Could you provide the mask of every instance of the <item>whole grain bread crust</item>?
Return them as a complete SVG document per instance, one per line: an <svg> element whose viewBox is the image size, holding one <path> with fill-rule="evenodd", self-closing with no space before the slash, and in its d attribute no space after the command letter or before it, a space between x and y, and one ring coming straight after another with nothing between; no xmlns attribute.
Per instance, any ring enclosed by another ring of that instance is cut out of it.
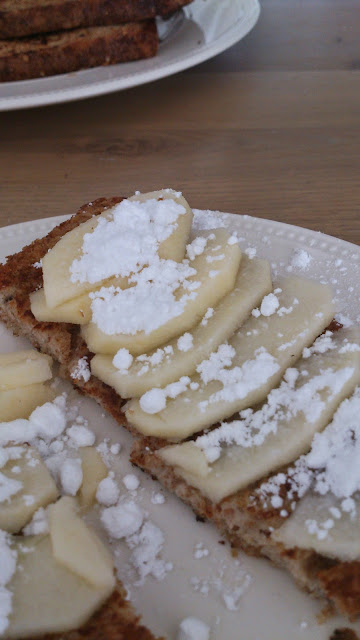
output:
<svg viewBox="0 0 360 640"><path fill-rule="evenodd" d="M153 18L156 14L155 0L41 0L20 0L15 3L11 0L0 0L0 38L17 38L32 35L84 27L114 25L126 22L138 21Z"/></svg>
<svg viewBox="0 0 360 640"><path fill-rule="evenodd" d="M157 15L167 17L192 0L40 0L16 0L0 0L0 38L18 38L31 35L54 32L82 27L103 26L146 20L153 18Z"/></svg>
<svg viewBox="0 0 360 640"><path fill-rule="evenodd" d="M0 40L0 81L5 82L21 80L72 72L82 69L131 61L155 56L158 48L158 35L154 19L140 22L132 22L116 25L84 28L69 30L41 36L33 36L16 40Z"/></svg>

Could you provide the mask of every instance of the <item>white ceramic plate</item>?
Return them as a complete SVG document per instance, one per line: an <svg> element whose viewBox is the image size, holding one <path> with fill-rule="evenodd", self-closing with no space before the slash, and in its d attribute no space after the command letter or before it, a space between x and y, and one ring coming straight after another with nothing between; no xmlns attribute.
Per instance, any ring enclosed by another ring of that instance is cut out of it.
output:
<svg viewBox="0 0 360 640"><path fill-rule="evenodd" d="M227 49L246 35L253 28L258 18L260 10L259 0L203 0L196 0L189 6L184 8L185 20L179 29L161 44L158 55L151 59L97 68L46 78L0 84L0 110L8 110L59 103L105 94L139 85L171 75L200 63Z"/></svg>
<svg viewBox="0 0 360 640"><path fill-rule="evenodd" d="M161 582L148 577L142 588L131 585L126 564L129 554L123 543L119 544L123 566L122 576L126 585L130 587L132 600L153 632L174 640L178 623L185 617L192 615L200 618L211 627L211 640L329 640L330 633L337 627L350 626L360 632L360 623L351 626L343 618L335 618L320 626L315 622L322 605L300 591L286 573L274 568L266 560L250 558L240 553L237 561L231 558L228 546L219 544L220 536L211 524L197 522L192 512L173 496L166 494L166 502L162 505L152 505L151 496L161 489L159 485L138 471L141 482L138 499L151 516L151 520L165 532L164 558L174 564L174 568ZM258 256L271 260L274 275L292 272L332 283L341 313L350 319L359 322L360 278L360 247L319 233L275 222L242 216L209 212L196 212L196 226L201 229L227 225L239 234L241 247L256 247ZM132 469L127 461L131 446L131 436L120 428L91 400L79 398L82 413L89 421L89 426L98 433L100 440L107 436L113 442L122 442L122 450L119 460L119 477ZM57 217L12 226L0 229L0 260L44 234L66 217ZM23 339L15 338L2 326L0 336L0 351L8 351L26 344ZM237 589L245 591L239 599L237 611L229 611L224 604L224 595L234 595ZM294 258L300 251L305 251L310 260L307 269L294 268ZM209 551L209 555L200 559L194 558L195 546L200 543Z"/></svg>

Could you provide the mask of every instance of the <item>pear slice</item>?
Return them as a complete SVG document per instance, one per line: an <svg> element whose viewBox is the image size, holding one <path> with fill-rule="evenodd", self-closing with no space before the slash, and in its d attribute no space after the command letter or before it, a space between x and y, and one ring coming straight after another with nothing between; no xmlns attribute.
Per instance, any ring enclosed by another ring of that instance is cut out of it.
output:
<svg viewBox="0 0 360 640"><path fill-rule="evenodd" d="M70 497L65 496L49 508L49 520L50 534L54 557L58 562L76 574L92 586L96 588L112 590L114 586L113 561L110 553L99 539L86 525L77 513L77 505L76 500Z"/></svg>
<svg viewBox="0 0 360 640"><path fill-rule="evenodd" d="M137 194L129 198L130 201L144 202L151 199L162 200L170 199L174 201L185 209L185 213L178 216L174 230L169 237L160 244L158 252L160 258L167 259L171 259L175 261L180 262L184 259L185 255L186 246L189 240L193 217L193 213L186 200L180 193L170 189L166 189L142 194Z"/></svg>
<svg viewBox="0 0 360 640"><path fill-rule="evenodd" d="M79 453L81 458L83 479L78 495L81 508L85 511L89 510L95 502L97 489L99 484L108 474L108 470L99 452L93 447L85 447L80 449Z"/></svg>
<svg viewBox="0 0 360 640"><path fill-rule="evenodd" d="M92 232L96 227L100 219L111 216L111 208L100 215L92 218L65 234L46 255L42 259L44 290L47 306L51 308L58 306L71 299L79 296L95 288L93 283L70 282L70 268L74 260L81 255L81 249L84 235Z"/></svg>
<svg viewBox="0 0 360 640"><path fill-rule="evenodd" d="M0 473L10 483L19 485L18 489L8 500L0 502L0 528L11 533L19 532L31 519L34 513L41 507L45 507L58 498L58 491L55 483L36 449L26 446L11 448L11 450L19 453L19 458L11 459L1 468ZM5 452L10 449L4 448Z"/></svg>
<svg viewBox="0 0 360 640"><path fill-rule="evenodd" d="M189 290L181 286L177 288L176 296L178 300L185 296L184 309L180 314L172 318L151 332L139 331L133 335L123 333L107 334L97 327L93 322L81 328L82 334L90 350L95 353L114 354L121 348L126 348L133 354L142 354L163 344L175 336L187 331L200 322L209 307L213 307L228 293L234 288L241 258L241 252L237 244L229 244L229 234L221 228L212 232L207 232L201 235L207 238L205 249L191 261L190 266L196 270L195 274L186 279L192 284L197 284L196 288L189 298Z"/></svg>
<svg viewBox="0 0 360 640"><path fill-rule="evenodd" d="M120 205L111 208L83 223L63 236L51 250L44 256L42 260L44 291L48 309L57 307L67 301L104 286L113 285L122 288L129 286L128 277L117 277L113 274L107 278L94 282L71 282L70 269L74 261L82 256L82 247L85 234L91 234L102 219L111 220L114 210ZM192 212L185 200L174 192L166 191L157 193L157 199L171 199L184 206L185 212L180 215L172 231L173 237L169 236L160 244L158 252L161 258L183 259L192 219ZM153 193L142 195L136 195L132 199L143 202L153 198Z"/></svg>
<svg viewBox="0 0 360 640"><path fill-rule="evenodd" d="M271 389L279 383L286 369L298 359L303 349L311 344L316 337L326 328L333 316L334 310L330 288L310 280L292 277L281 281L278 296L278 308L270 315L252 316L229 341L230 350L226 344L213 356L199 365L197 370L202 371L191 378L191 382L199 387L195 390L191 388L175 398L167 400L167 407L156 413L147 413L141 408L142 400L132 399L127 406L126 416L130 424L144 434L177 440L182 439L241 410L254 405L264 400ZM222 364L223 353L233 355Z"/></svg>
<svg viewBox="0 0 360 640"><path fill-rule="evenodd" d="M190 442L161 449L158 454L166 463L175 466L178 473L186 479L188 483L200 489L202 493L215 502L247 486L284 465L289 464L309 450L315 433L322 431L331 419L339 404L351 394L360 381L360 329L340 331L332 337L332 348L323 353L314 352L309 358L301 358L296 369L290 369L280 387L271 391L263 407L249 416L222 425L208 434L198 438L197 443ZM213 458L217 457L213 463L208 462L207 450ZM349 344L356 349L348 349Z"/></svg>
<svg viewBox="0 0 360 640"><path fill-rule="evenodd" d="M331 494L321 495L310 492L301 499L294 511L279 529L273 532L272 537L276 542L280 542L287 548L311 549L324 556L335 558L344 562L360 562L360 527L359 502L357 498L355 503L356 514L345 513L342 509L341 504L343 500L338 498Z"/></svg>
<svg viewBox="0 0 360 640"><path fill-rule="evenodd" d="M24 350L16 352L0 354L0 391L12 389L25 386L31 384L44 382L52 378L52 373L51 369L52 363L52 359L49 355L42 354L34 350Z"/></svg>
<svg viewBox="0 0 360 640"><path fill-rule="evenodd" d="M44 289L40 289L30 294L30 298L31 310L34 316L38 321L47 322L63 322L77 324L87 324L91 319L91 300L88 294L84 294L76 298L67 301L58 306L50 308L47 304Z"/></svg>
<svg viewBox="0 0 360 640"><path fill-rule="evenodd" d="M173 339L166 347L142 356L134 361L127 371L122 372L112 364L112 356L99 354L95 355L91 362L91 370L94 375L117 391L122 398L138 397L153 387L161 387L177 380L186 375L192 375L195 371L197 365L206 358L223 342L229 338L244 321L254 307L258 305L264 295L270 292L272 287L269 262L256 259L250 260L245 254L242 258L234 289L223 298L213 310L209 318L201 322L193 329L189 335L191 342L190 348L184 351L178 347L178 338ZM157 357L161 361L157 364L153 364Z"/></svg>
<svg viewBox="0 0 360 640"><path fill-rule="evenodd" d="M20 418L28 418L35 408L53 399L55 395L53 390L47 384L37 383L4 391L0 391L0 422L8 422Z"/></svg>
<svg viewBox="0 0 360 640"><path fill-rule="evenodd" d="M12 613L5 633L7 638L15 639L37 637L47 634L63 633L79 628L86 623L110 596L114 588L114 582L104 587L95 587L84 580L74 572L56 561L53 555L50 536L34 536L29 538L14 538L14 547L18 555L18 569L9 585L13 594L12 603ZM92 560L91 555L88 559L89 565Z"/></svg>

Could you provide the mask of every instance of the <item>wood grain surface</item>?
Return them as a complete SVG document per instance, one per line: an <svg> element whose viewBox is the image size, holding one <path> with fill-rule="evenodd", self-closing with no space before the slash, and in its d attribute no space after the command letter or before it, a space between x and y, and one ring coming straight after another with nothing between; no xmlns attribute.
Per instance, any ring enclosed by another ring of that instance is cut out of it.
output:
<svg viewBox="0 0 360 640"><path fill-rule="evenodd" d="M0 114L0 225L73 212L84 202L105 195L130 195L135 189L146 190L168 186L182 190L192 206L254 215L315 229L360 244L360 43L358 35L360 20L360 0L263 0L260 22L245 39L221 55L189 71L148 85L98 98L57 106Z"/></svg>

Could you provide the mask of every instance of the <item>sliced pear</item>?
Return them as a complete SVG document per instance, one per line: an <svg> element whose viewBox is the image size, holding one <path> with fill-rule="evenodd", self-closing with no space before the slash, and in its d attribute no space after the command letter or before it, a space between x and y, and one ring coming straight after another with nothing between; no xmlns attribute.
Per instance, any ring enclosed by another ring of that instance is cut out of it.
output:
<svg viewBox="0 0 360 640"><path fill-rule="evenodd" d="M82 469L83 479L81 487L78 494L80 505L84 511L89 510L95 502L97 489L99 484L108 474L108 470L99 452L93 447L84 447L79 450L82 463Z"/></svg>
<svg viewBox="0 0 360 640"><path fill-rule="evenodd" d="M20 487L18 491L7 500L0 503L0 529L13 533L20 531L31 519L34 513L41 507L45 507L58 498L58 491L55 483L36 449L26 446L17 448L21 453L20 457L16 459L10 459L0 471L10 482L20 483Z"/></svg>
<svg viewBox="0 0 360 640"><path fill-rule="evenodd" d="M73 262L81 256L84 236L86 234L91 234L103 218L111 220L115 206L83 223L63 236L57 243L42 259L44 290L47 307L52 308L57 307L67 301L99 288L104 285L113 285L122 288L129 286L127 277L113 277L115 274L108 278L94 283L86 282L72 282L70 278L70 269ZM160 244L158 253L161 257L181 260L184 255L192 220L192 212L185 200L175 192L166 191L162 192L154 192L158 199L172 199L185 208L185 213L178 216L177 222L171 235ZM153 198L153 193L136 195L130 200L143 201Z"/></svg>
<svg viewBox="0 0 360 640"><path fill-rule="evenodd" d="M53 555L50 536L35 536L28 538L14 538L14 547L18 555L18 568L9 586L13 594L12 603L12 612L6 632L6 638L25 638L38 637L47 634L63 633L79 628L88 621L113 592L114 582L104 587L95 587L91 585L75 573L56 561ZM91 555L88 560L89 564L92 560Z"/></svg>
<svg viewBox="0 0 360 640"><path fill-rule="evenodd" d="M254 405L264 400L271 389L279 383L285 370L298 359L304 347L309 346L318 335L326 328L333 316L334 310L330 288L310 280L292 277L281 281L278 297L279 307L272 315L256 317L252 316L230 340L229 344L235 354L230 360L230 365L220 367L221 375L229 380L227 384L213 378L217 368L211 358L200 365L204 373L194 375L190 381L200 386L195 390L190 389L173 399L168 399L166 407L157 413L151 414L140 409L142 400L132 399L127 406L126 416L130 424L144 434L168 438L175 440L182 439L241 410Z"/></svg>
<svg viewBox="0 0 360 640"><path fill-rule="evenodd" d="M58 306L71 299L79 296L94 289L94 284L89 283L71 282L70 277L70 267L75 259L81 255L82 244L84 235L93 231L98 224L100 218L111 216L111 208L98 216L96 216L78 226L64 235L48 253L43 257L42 261L44 289L47 305L50 308Z"/></svg>
<svg viewBox="0 0 360 640"><path fill-rule="evenodd" d="M51 369L52 363L52 359L49 355L42 354L34 350L22 350L24 351L0 354L0 391L12 389L25 386L31 384L44 382L52 378L52 373Z"/></svg>
<svg viewBox="0 0 360 640"><path fill-rule="evenodd" d="M53 399L55 395L54 391L50 387L45 384L37 383L4 391L0 391L0 422L8 422L20 418L28 418L35 408Z"/></svg>
<svg viewBox="0 0 360 640"><path fill-rule="evenodd" d="M54 557L58 562L76 574L95 588L111 590L114 586L113 561L110 553L99 539L86 525L77 513L77 504L75 499L65 496L49 508L49 520L50 534Z"/></svg>
<svg viewBox="0 0 360 640"><path fill-rule="evenodd" d="M63 322L77 324L87 324L91 319L91 300L88 294L85 294L76 298L69 300L58 306L50 308L47 304L44 289L40 289L30 294L30 298L31 310L36 319L43 322Z"/></svg>
<svg viewBox="0 0 360 640"><path fill-rule="evenodd" d="M175 336L187 331L199 323L209 307L213 307L228 293L234 288L235 282L241 259L241 253L238 244L228 244L229 234L221 228L212 232L207 232L202 235L208 238L204 251L191 262L191 266L196 270L196 274L188 278L190 283L201 283L195 290L196 295L186 301L183 312L149 333L139 331L133 335L121 333L108 335L99 329L93 322L88 325L82 327L82 334L90 350L95 353L114 354L121 348L126 348L133 354L141 354L157 347ZM180 286L177 291L177 299L188 295L189 291Z"/></svg>
<svg viewBox="0 0 360 640"><path fill-rule="evenodd" d="M183 206L186 212L178 216L174 230L169 237L160 244L158 253L161 258L175 260L173 261L181 262L185 256L186 246L188 242L192 224L193 217L193 213L184 197L179 193L171 189L166 189L142 194L136 194L128 199L134 201L143 202L150 199L163 200L170 199Z"/></svg>
<svg viewBox="0 0 360 640"><path fill-rule="evenodd" d="M158 454L166 463L175 467L188 483L200 489L202 493L215 502L247 486L284 465L289 464L309 450L315 433L322 431L329 422L339 404L351 394L360 381L360 330L355 329L350 331L343 330L332 336L333 348L323 353L313 353L309 358L301 359L296 369L289 370L291 375L297 374L295 385L285 380L278 389L272 391L263 407L248 418L227 423L198 439L197 444L190 442L161 449ZM219 456L214 463L209 463L204 450ZM347 344L356 345L358 350L346 349ZM244 441L244 445L236 444Z"/></svg>
<svg viewBox="0 0 360 640"><path fill-rule="evenodd" d="M154 351L139 359L136 359L126 372L122 372L112 364L112 356L97 354L91 361L91 371L98 378L115 389L122 398L139 397L149 389L164 386L179 379L185 375L192 375L195 371L197 365L206 358L223 342L229 338L244 321L251 311L272 288L269 262L256 259L250 260L245 254L242 258L234 289L223 298L215 308L211 316L204 322L200 322L190 333L191 347L185 351L178 348L178 338L173 339L166 347L161 349L159 364L152 364L158 353Z"/></svg>
<svg viewBox="0 0 360 640"><path fill-rule="evenodd" d="M279 529L273 532L272 537L276 542L280 542L287 548L311 549L324 556L332 557L345 562L360 561L360 507L358 499L356 499L356 513L352 515L343 511L341 505L342 501L331 494L323 495L315 494L311 492L301 499L294 511Z"/></svg>

